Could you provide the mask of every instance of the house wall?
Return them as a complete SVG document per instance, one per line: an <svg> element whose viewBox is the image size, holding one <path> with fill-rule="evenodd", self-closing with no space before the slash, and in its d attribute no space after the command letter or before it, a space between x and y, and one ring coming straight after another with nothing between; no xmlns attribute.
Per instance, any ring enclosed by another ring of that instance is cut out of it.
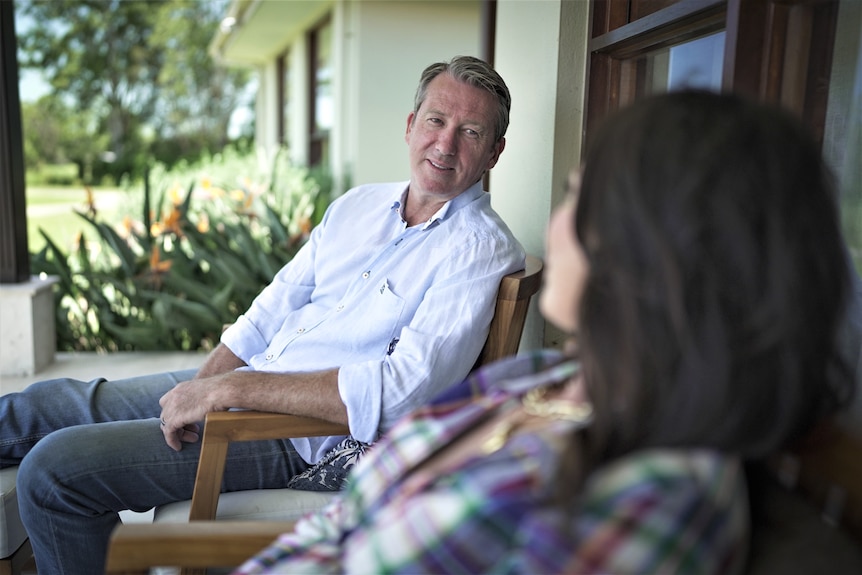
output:
<svg viewBox="0 0 862 575"><path fill-rule="evenodd" d="M543 256L545 230L553 207L562 199L564 182L571 167L576 166L579 160L582 137L589 7L587 2L573 2L566 0L505 0L497 3L495 66L509 86L513 101L506 147L498 165L491 171L490 182L492 204L530 253ZM541 320L535 299L532 303L521 346L525 349L560 344L561 334Z"/></svg>
<svg viewBox="0 0 862 575"><path fill-rule="evenodd" d="M407 116L411 112L416 87L423 69L432 62L448 60L457 55L480 55L480 3L473 1L446 2L430 1L354 0L345 4L345 37L341 39L347 65L341 78L349 83L339 92L344 99L343 165L350 174L353 184L380 181L405 180L409 178L407 146L404 139Z"/></svg>
<svg viewBox="0 0 862 575"><path fill-rule="evenodd" d="M435 0L343 0L330 4L333 30L333 60L334 124L330 136L331 167L336 178L336 188L340 191L359 183L409 179L407 148L404 138L407 116L411 111L415 89L422 71L431 62L445 60L459 54L480 55L480 3L476 0L441 1ZM310 104L308 100L308 50L306 33L293 34L281 51L289 50L292 97L290 126L291 158L299 164L307 163L308 136L306 127ZM256 102L257 125L256 142L263 158L269 158L278 148L277 119L280 105L277 96L277 66L274 58L258 65L259 87Z"/></svg>

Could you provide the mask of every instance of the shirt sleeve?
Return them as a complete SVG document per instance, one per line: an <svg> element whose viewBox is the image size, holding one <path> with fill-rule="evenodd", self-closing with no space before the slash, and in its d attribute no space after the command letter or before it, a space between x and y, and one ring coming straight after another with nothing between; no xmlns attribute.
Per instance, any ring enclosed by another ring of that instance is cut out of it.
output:
<svg viewBox="0 0 862 575"><path fill-rule="evenodd" d="M238 318L221 336L221 341L238 357L248 364L251 357L265 349L278 331L285 317L292 311L299 309L308 303L315 286L314 260L320 238L324 234L326 217L320 224L314 227L307 242L302 246L294 257L278 271L271 282L256 297L247 311Z"/></svg>
<svg viewBox="0 0 862 575"><path fill-rule="evenodd" d="M737 572L744 560L748 527L747 500L741 469L737 462L715 457L681 457L668 463L661 455L655 458L648 455L631 462L626 462L601 480L605 483L598 492L589 492L583 506L576 512L575 537L566 566L556 566L562 572L593 573L677 573L720 574ZM522 572L531 572L544 561L544 557L530 554Z"/></svg>
<svg viewBox="0 0 862 575"><path fill-rule="evenodd" d="M290 572L299 573L341 573L341 541L349 523L352 528L353 522L348 521L353 514L348 512L348 507L342 497L337 497L319 512L309 514L298 521L293 532L282 534L275 542L247 561L232 573L236 575L248 575L262 573L278 572L280 563L289 561Z"/></svg>
<svg viewBox="0 0 862 575"><path fill-rule="evenodd" d="M523 268L525 254L517 243L484 243L478 242L453 253L446 268L438 274L438 280L429 288L411 321L401 330L393 349L384 359L341 366L338 378L339 394L347 407L351 433L358 441L374 442L379 432L385 432L401 418L449 387L463 380L472 368L485 341L493 314L500 281L504 275Z"/></svg>

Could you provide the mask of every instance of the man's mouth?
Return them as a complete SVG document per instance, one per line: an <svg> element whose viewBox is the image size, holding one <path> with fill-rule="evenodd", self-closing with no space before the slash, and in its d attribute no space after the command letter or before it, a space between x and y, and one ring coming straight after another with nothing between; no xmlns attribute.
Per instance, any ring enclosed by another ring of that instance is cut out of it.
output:
<svg viewBox="0 0 862 575"><path fill-rule="evenodd" d="M454 168L447 166L439 164L431 160L427 160L431 165L437 169L442 170L454 170Z"/></svg>

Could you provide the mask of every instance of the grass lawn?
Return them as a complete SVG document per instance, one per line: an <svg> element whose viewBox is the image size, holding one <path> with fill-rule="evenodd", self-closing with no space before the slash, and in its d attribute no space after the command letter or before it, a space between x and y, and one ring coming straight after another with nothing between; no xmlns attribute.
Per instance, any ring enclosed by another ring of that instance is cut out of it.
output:
<svg viewBox="0 0 862 575"><path fill-rule="evenodd" d="M84 188L79 186L66 187L27 186L26 192L28 243L30 252L38 252L44 247L45 241L39 230L43 230L55 243L65 250L70 248L79 234L84 233L86 237L96 239L96 233L90 224L74 212L87 212L87 194ZM133 204L129 192L115 188L93 188L95 206L100 220L119 223L123 216L131 212Z"/></svg>

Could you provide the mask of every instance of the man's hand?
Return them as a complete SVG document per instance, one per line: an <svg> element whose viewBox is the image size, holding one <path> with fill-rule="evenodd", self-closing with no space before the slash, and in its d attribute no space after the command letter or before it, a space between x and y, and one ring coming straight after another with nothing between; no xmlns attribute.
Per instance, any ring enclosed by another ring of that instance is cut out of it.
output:
<svg viewBox="0 0 862 575"><path fill-rule="evenodd" d="M160 398L159 402L162 408L161 419L161 430L168 445L176 451L180 451L183 443L192 443L198 441L200 437L200 426L198 422L203 421L207 413L214 411L220 411L226 409L214 404L214 392L217 387L216 377L212 378L202 378L180 383Z"/></svg>
<svg viewBox="0 0 862 575"><path fill-rule="evenodd" d="M162 397L159 402L162 408L161 419L161 428L168 445L176 451L182 450L182 443L198 442L200 435L200 425L207 413L234 408L292 414L315 417L346 425L348 421L347 409L340 397L338 389L338 369L334 368L316 372L275 373L250 371L231 371L207 377L199 373L193 380L180 383Z"/></svg>

